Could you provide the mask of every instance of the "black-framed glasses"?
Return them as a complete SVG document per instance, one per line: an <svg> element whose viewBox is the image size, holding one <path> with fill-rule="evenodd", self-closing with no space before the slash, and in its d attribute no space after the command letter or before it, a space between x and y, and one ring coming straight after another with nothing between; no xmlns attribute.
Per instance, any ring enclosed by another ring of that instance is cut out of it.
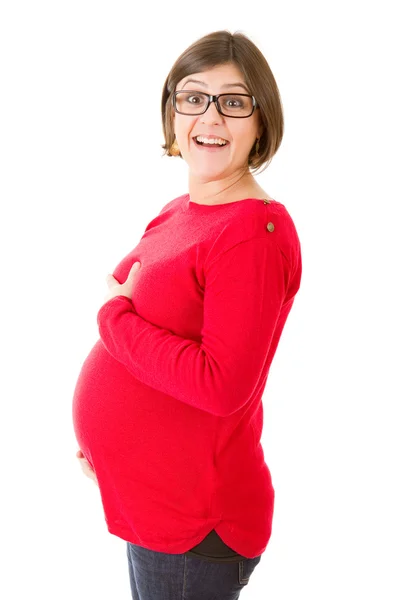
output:
<svg viewBox="0 0 400 600"><path fill-rule="evenodd" d="M224 116L236 118L246 118L251 116L258 105L254 96L248 94L234 93L227 93L215 95L210 95L205 93L192 90L180 90L174 92L172 98L173 106L177 113L185 115L197 115L204 114L210 106L211 102L215 102L216 107L219 113Z"/></svg>

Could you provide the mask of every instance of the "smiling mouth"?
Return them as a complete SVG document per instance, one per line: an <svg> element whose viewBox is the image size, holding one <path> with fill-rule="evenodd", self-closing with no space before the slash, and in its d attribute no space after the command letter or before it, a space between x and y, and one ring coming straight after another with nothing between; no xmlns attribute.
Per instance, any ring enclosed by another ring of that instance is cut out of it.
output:
<svg viewBox="0 0 400 600"><path fill-rule="evenodd" d="M209 143L200 142L195 138L197 137L193 137L192 139L197 146L209 149L219 149L227 147L230 143L227 140L225 144L213 143L207 144Z"/></svg>

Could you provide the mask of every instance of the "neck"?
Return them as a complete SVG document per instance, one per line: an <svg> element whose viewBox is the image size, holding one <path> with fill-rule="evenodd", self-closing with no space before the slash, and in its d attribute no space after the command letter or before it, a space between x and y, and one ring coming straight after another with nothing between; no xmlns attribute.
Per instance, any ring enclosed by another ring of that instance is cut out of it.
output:
<svg viewBox="0 0 400 600"><path fill-rule="evenodd" d="M248 170L243 173L231 175L221 179L212 180L202 179L190 173L189 174L189 193L191 201L200 204L205 204L209 205L229 202L235 199L240 199L241 194L247 195L246 190L255 190L259 187L254 178Z"/></svg>

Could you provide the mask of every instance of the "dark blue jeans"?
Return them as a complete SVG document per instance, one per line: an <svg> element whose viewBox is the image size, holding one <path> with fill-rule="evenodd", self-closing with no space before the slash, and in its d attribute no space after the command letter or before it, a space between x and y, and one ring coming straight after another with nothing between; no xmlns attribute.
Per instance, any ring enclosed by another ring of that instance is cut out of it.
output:
<svg viewBox="0 0 400 600"><path fill-rule="evenodd" d="M182 554L169 554L150 550L127 542L127 552L131 590L133 600L238 600L241 591L249 582L250 577L254 570L261 560L261 556L234 563L211 563L193 556Z"/></svg>

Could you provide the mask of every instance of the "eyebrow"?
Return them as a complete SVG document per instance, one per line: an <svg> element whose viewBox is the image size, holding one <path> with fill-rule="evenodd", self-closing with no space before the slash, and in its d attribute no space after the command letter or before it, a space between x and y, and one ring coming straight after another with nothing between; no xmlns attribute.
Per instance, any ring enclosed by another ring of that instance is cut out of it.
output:
<svg viewBox="0 0 400 600"><path fill-rule="evenodd" d="M231 83L225 84L221 86L221 89L225 89L229 87L234 87L239 86L245 89L245 91L249 93L248 89L245 85L239 82L234 82L236 83ZM193 79L189 79L184 82L183 87L188 83L191 82L207 87L207 84L201 81Z"/></svg>

